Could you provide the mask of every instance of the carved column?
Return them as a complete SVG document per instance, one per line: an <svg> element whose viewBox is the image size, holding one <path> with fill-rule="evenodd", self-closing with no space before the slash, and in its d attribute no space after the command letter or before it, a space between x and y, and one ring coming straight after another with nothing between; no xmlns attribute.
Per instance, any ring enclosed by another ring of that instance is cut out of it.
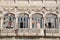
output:
<svg viewBox="0 0 60 40"><path fill-rule="evenodd" d="M32 28L32 15L30 15L30 28Z"/></svg>
<svg viewBox="0 0 60 40"><path fill-rule="evenodd" d="M30 19L29 17L30 21L30 28L32 28L32 14L29 15Z"/></svg>
<svg viewBox="0 0 60 40"><path fill-rule="evenodd" d="M1 28L3 28L3 16L1 19Z"/></svg>
<svg viewBox="0 0 60 40"><path fill-rule="evenodd" d="M45 29L45 23L46 17L45 19L45 14L43 15L44 25L43 23L44 27Z"/></svg>
<svg viewBox="0 0 60 40"><path fill-rule="evenodd" d="M4 17L2 12L1 21L1 28L3 28L3 19Z"/></svg>
<svg viewBox="0 0 60 40"><path fill-rule="evenodd" d="M16 23L15 28L18 28L18 14L16 8L15 11L15 17Z"/></svg>

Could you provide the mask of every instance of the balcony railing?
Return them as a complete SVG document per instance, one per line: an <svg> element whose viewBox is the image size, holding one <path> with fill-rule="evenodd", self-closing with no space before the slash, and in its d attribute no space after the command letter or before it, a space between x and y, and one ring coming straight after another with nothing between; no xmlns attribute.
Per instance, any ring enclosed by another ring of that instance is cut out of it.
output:
<svg viewBox="0 0 60 40"><path fill-rule="evenodd" d="M17 33L15 34L21 36L22 35L23 37L23 34L28 33L29 33L29 29L24 29L26 28L22 29L24 28L21 28L17 29L15 33Z"/></svg>
<svg viewBox="0 0 60 40"><path fill-rule="evenodd" d="M25 28L19 28L15 30L13 29L8 29L4 28L0 30L0 36L59 36L60 34L59 29L44 29L32 28L33 29Z"/></svg>
<svg viewBox="0 0 60 40"><path fill-rule="evenodd" d="M8 29L4 28L2 29L1 30L1 36L15 36L15 30L13 29Z"/></svg>
<svg viewBox="0 0 60 40"><path fill-rule="evenodd" d="M59 36L59 29L46 29L45 31L45 35L48 36Z"/></svg>
<svg viewBox="0 0 60 40"><path fill-rule="evenodd" d="M43 31L45 30L41 29L36 29L38 28L35 29L31 28L33 29L24 28L20 29L22 28L18 29L17 29L16 33L19 37L19 35L28 36L35 36L44 35L44 32Z"/></svg>

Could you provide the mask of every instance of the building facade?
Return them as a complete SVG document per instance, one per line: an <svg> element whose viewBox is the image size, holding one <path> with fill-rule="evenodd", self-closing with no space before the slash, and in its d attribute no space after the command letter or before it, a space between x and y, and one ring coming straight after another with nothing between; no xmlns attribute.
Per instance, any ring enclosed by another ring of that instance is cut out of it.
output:
<svg viewBox="0 0 60 40"><path fill-rule="evenodd" d="M60 40L60 0L0 0L0 40Z"/></svg>

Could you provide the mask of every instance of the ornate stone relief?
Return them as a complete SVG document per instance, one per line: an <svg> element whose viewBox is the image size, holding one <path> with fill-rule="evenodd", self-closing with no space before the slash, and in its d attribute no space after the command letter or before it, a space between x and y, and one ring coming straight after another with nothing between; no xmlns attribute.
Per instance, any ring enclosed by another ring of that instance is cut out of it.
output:
<svg viewBox="0 0 60 40"><path fill-rule="evenodd" d="M45 8L45 10L50 12L54 12L58 13L58 9L56 8Z"/></svg>
<svg viewBox="0 0 60 40"><path fill-rule="evenodd" d="M59 13L60 11L58 11L58 7L54 8L51 8L43 7L41 8L32 8L31 10L35 12L40 12L45 13L45 11L50 12L54 12Z"/></svg>
<svg viewBox="0 0 60 40"><path fill-rule="evenodd" d="M40 9L37 8L33 9L32 7L32 11L39 12L40 12Z"/></svg>
<svg viewBox="0 0 60 40"><path fill-rule="evenodd" d="M15 11L15 7L10 8L12 7L3 7L3 10L9 12L14 12Z"/></svg>
<svg viewBox="0 0 60 40"><path fill-rule="evenodd" d="M22 11L20 12L24 11L28 11L28 9L26 8L17 8L16 7L17 11Z"/></svg>
<svg viewBox="0 0 60 40"><path fill-rule="evenodd" d="M13 7L9 8L9 7L4 8L6 7L2 8L5 10L3 11L11 12L20 11L18 12L23 12L27 11L29 13L32 11L36 12L40 12L44 13L46 11L50 12L54 12L59 13L60 11L59 12L58 7L54 8L46 8L48 7L37 8L33 7L35 8L31 8L31 10L28 8L23 8L17 7ZM15 9L16 9L16 10L15 11Z"/></svg>
<svg viewBox="0 0 60 40"><path fill-rule="evenodd" d="M15 12L15 8L10 8L10 10L8 11Z"/></svg>

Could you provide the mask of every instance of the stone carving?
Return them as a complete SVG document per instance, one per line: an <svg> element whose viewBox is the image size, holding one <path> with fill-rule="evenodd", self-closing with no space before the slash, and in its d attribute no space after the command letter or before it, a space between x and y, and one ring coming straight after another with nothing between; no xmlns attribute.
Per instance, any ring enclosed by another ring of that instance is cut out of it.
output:
<svg viewBox="0 0 60 40"><path fill-rule="evenodd" d="M19 11L28 11L28 9L26 8L17 8L19 7L15 8Z"/></svg>
<svg viewBox="0 0 60 40"><path fill-rule="evenodd" d="M16 11L15 10L15 8L11 7L3 7L3 11L12 12Z"/></svg>

